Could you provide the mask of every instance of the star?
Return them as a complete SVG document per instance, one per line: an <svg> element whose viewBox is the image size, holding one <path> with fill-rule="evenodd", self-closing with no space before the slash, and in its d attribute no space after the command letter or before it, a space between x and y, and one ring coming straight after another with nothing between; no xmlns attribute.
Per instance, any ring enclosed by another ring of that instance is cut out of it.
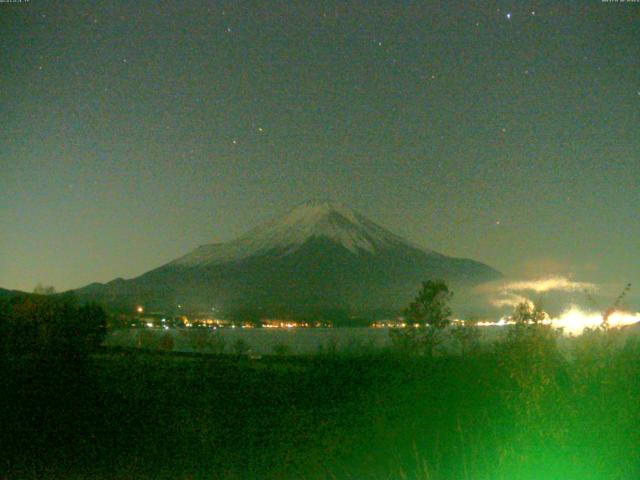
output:
<svg viewBox="0 0 640 480"><path fill-rule="evenodd" d="M510 20L512 16L511 12L509 12L506 14L506 18L509 20Z"/></svg>
<svg viewBox="0 0 640 480"><path fill-rule="evenodd" d="M233 139L232 142L234 145L238 145L236 144L238 143L236 139Z"/></svg>

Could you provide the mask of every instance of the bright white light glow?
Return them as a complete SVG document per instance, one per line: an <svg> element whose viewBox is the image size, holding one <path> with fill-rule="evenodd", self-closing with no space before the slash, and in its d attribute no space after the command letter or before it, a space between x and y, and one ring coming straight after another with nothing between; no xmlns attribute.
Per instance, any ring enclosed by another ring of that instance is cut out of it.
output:
<svg viewBox="0 0 640 480"><path fill-rule="evenodd" d="M597 328L603 324L603 317L601 313L590 311L584 311L580 307L573 305L563 312L558 317L545 319L541 323L547 325L551 325L555 328L562 329L563 334L568 335L579 335L583 333L586 328ZM640 312L635 313L618 311L615 311L609 315L607 320L609 328L617 328L632 325L640 322ZM516 323L508 317L504 317L497 322L486 321L478 322L477 325L481 327L500 326L512 325Z"/></svg>
<svg viewBox="0 0 640 480"><path fill-rule="evenodd" d="M595 312L586 312L575 306L572 306L555 319L550 319L554 326L562 328L564 333L569 334L578 335L582 333L585 328L595 328L602 324L603 320L602 314ZM628 312L614 311L607 319L609 327L621 327L631 325L640 322L640 312L632 313Z"/></svg>

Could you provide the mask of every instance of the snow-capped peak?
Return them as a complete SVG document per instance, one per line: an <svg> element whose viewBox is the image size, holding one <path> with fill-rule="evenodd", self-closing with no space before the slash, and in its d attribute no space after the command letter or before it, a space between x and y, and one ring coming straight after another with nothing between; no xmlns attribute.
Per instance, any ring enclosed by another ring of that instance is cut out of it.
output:
<svg viewBox="0 0 640 480"><path fill-rule="evenodd" d="M280 223L294 225L303 223L310 225L323 221L326 217L332 214L337 214L342 216L346 219L355 224L359 223L357 216L352 210L342 204L328 201L307 201L290 211L278 220Z"/></svg>
<svg viewBox="0 0 640 480"><path fill-rule="evenodd" d="M417 248L345 206L341 204L327 201L309 201L298 206L284 215L262 225L233 241L222 244L204 245L187 255L173 262L174 265L212 265L236 260L276 250L286 253L294 251L311 238L326 238L356 254L364 252L374 253L379 250L401 244Z"/></svg>

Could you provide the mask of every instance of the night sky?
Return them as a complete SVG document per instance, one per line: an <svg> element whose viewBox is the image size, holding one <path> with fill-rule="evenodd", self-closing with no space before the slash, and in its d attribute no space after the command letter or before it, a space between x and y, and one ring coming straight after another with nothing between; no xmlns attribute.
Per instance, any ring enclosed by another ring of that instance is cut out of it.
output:
<svg viewBox="0 0 640 480"><path fill-rule="evenodd" d="M326 198L342 202L409 240L443 253L480 260L518 279L558 274L619 289L628 281L640 286L640 3L582 1L350 2L51 1L33 0L26 3L0 3L0 220L0 287L30 290L39 282L64 290L114 278L136 276L190 251L200 244L229 240L308 199Z"/></svg>

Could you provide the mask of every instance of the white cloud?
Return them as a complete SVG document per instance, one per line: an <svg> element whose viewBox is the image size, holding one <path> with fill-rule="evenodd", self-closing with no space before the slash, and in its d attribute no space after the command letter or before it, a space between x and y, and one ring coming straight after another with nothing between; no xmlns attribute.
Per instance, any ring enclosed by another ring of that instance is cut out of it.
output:
<svg viewBox="0 0 640 480"><path fill-rule="evenodd" d="M585 282L575 282L565 277L556 276L537 280L518 281L504 284L499 288L503 293L512 292L533 291L539 293L555 290L566 292L575 292L582 291L593 292L597 290L596 284Z"/></svg>

